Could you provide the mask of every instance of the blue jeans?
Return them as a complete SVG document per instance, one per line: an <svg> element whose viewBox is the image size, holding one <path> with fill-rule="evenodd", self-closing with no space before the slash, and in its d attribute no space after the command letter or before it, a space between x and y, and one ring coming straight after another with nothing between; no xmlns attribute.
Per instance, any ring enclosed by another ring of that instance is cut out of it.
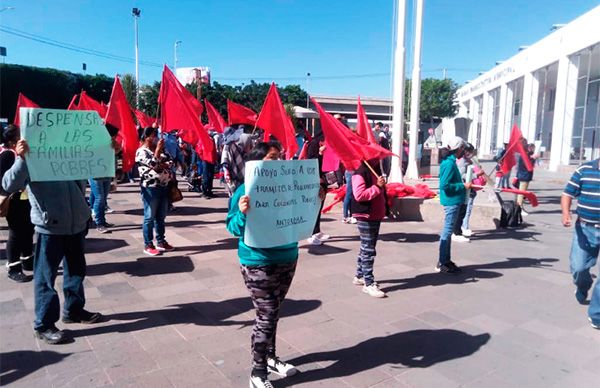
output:
<svg viewBox="0 0 600 388"><path fill-rule="evenodd" d="M473 194L470 194L467 204L466 211L465 215L462 222L462 229L466 230L469 229L469 221L472 211L476 194L477 193Z"/></svg>
<svg viewBox="0 0 600 388"><path fill-rule="evenodd" d="M153 243L153 232L156 231L156 239L159 244L165 242L165 219L168 209L168 191L167 187L141 187L141 192L144 210L143 233L145 247Z"/></svg>
<svg viewBox="0 0 600 388"><path fill-rule="evenodd" d="M575 224L570 257L570 267L574 283L577 288L587 293L593 285L593 280L590 274L590 269L596 265L600 250L600 228L578 222ZM600 324L600 280L596 280L593 290L588 311L589 316L596 325Z"/></svg>
<svg viewBox="0 0 600 388"><path fill-rule="evenodd" d="M352 215L350 208L352 195L352 178L353 172L349 171L346 171L345 174L346 188L346 192L345 197L343 203L343 217L346 218L351 217Z"/></svg>
<svg viewBox="0 0 600 388"><path fill-rule="evenodd" d="M58 235L38 234L34 262L34 289L35 313L34 330L43 331L54 326L59 319L60 311L59 298L54 285L60 263L63 262L63 287L64 297L63 316L80 313L83 309L85 304L85 299L83 282L86 274L86 264L84 252L85 231L72 235Z"/></svg>
<svg viewBox="0 0 600 388"><path fill-rule="evenodd" d="M89 179L90 189L91 189L90 200L90 205L92 209L95 214L95 220L96 225L103 225L106 223L105 214L107 203L107 199L110 189L111 182L112 178L99 178L95 179Z"/></svg>
<svg viewBox="0 0 600 388"><path fill-rule="evenodd" d="M443 228L440 236L439 257L439 263L442 265L448 264L451 260L451 238L454 224L458 216L461 205L457 205L449 206L444 206L445 215Z"/></svg>

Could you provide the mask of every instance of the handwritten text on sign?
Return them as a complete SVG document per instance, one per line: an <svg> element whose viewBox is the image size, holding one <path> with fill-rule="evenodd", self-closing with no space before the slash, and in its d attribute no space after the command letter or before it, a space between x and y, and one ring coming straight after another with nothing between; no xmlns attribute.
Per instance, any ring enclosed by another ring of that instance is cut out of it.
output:
<svg viewBox="0 0 600 388"><path fill-rule="evenodd" d="M93 111L78 111L32 108L20 108L20 124L22 136L28 143L30 150L26 157L29 173L32 181L55 181L78 180L105 177L115 177L115 161L114 150L111 145L111 139L97 112Z"/></svg>
<svg viewBox="0 0 600 388"><path fill-rule="evenodd" d="M320 187L319 182L318 164L316 160L292 160L290 161L251 161L246 163L245 172L245 185L246 193L250 198L250 210L248 211L244 237L245 244L251 247L260 248L269 248L296 242L310 236L314 227L320 206L319 191Z"/></svg>

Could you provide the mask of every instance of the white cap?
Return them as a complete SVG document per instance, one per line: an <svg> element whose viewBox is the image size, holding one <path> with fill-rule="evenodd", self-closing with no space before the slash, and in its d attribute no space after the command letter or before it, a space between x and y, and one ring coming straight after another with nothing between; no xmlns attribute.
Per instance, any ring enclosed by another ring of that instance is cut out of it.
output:
<svg viewBox="0 0 600 388"><path fill-rule="evenodd" d="M457 136L454 136L448 140L447 147L448 148L451 150L456 150L460 148L464 143L464 141L461 137Z"/></svg>

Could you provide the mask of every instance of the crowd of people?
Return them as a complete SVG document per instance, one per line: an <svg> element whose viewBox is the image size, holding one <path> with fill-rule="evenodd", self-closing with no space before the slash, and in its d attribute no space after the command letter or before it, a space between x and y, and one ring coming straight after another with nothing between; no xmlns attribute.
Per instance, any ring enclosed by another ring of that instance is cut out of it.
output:
<svg viewBox="0 0 600 388"><path fill-rule="evenodd" d="M276 141L264 142L242 126L226 127L222 134L212 133L215 144L214 164L202 160L203 155L172 133L163 133L156 126L140 129L140 145L135 155L136 171L127 178L139 181L143 218L142 231L145 254L155 256L175 249L166 240L165 217L173 210L174 194L178 192L177 174L181 172L192 192L198 191L207 199L213 198L212 185L215 178L221 180L230 198L225 224L228 231L239 239L238 253L242 277L256 310L256 318L251 337L252 363L250 387L270 387L268 372L289 376L297 372L296 368L278 357L276 351L276 334L280 308L292 283L299 255L298 242L272 248L255 248L244 244L246 216L252 209L249 196L245 195L244 176L245 162L253 160L277 160L283 158L281 147ZM95 323L103 320L102 314L85 310L84 280L86 272L84 246L89 227L93 224L99 233L109 232L112 225L106 221L107 197L113 179L109 177L89 179L89 197L85 181L31 182L27 166L28 143L20 137L18 126L10 125L3 132L3 144L0 154L0 172L2 176L2 194L8 196L8 220L7 265L9 278L20 283L33 280L35 301L34 331L36 336L50 344L63 343L69 336L55 325L61 316L58 295L53 285L62 261L64 299L62 318L63 323ZM374 266L381 222L388 214L386 188L389 165L378 159L364 161L358 169L342 171L342 183L347 185L342 222L358 225L357 264L351 283L361 287L364 293L375 298L386 297L375 279ZM444 274L456 274L462 270L452 259L451 242L468 242L472 232L469 223L477 188L485 185L485 174L475 159L476 149L459 137L452 137L442 149L439 182L439 198L445 215L439 241L439 256L434 270ZM594 281L589 271L597 261L600 244L600 168L597 159L578 168L569 182L562 197L563 225L571 226L571 198L578 198L578 215L571 254L571 267L576 288L576 300L584 304ZM323 131L310 138L300 132L306 158L318 160L319 168L321 210L329 184L322 169L323 155L327 147ZM600 328L600 284L596 280L589 308L589 318L593 327ZM516 168L519 190L526 190L533 176L519 157ZM321 245L330 237L321 231L320 210L308 244ZM389 129L375 126L375 137L383 146L390 147ZM533 149L529 146L527 157L534 161ZM495 184L503 187L506 173ZM517 205L523 206L523 197L516 197ZM33 270L33 276L24 274L24 270ZM37 235L34 253L34 229ZM114 145L116 155L121 151Z"/></svg>

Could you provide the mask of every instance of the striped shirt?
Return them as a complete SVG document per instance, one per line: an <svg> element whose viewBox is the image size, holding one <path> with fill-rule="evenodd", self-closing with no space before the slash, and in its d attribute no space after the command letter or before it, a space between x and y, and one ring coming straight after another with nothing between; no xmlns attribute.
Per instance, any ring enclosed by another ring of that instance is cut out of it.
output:
<svg viewBox="0 0 600 388"><path fill-rule="evenodd" d="M594 224L600 224L600 158L584 164L583 164L576 169L564 190L563 195L578 199L577 209L577 213L581 221Z"/></svg>

